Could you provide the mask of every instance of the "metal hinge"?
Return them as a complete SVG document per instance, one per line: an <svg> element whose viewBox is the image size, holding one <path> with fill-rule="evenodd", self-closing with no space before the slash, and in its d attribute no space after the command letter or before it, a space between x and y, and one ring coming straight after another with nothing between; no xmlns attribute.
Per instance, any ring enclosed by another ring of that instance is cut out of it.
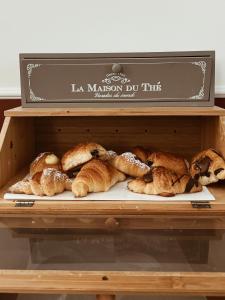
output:
<svg viewBox="0 0 225 300"><path fill-rule="evenodd" d="M193 208L211 208L211 205L209 201L191 201L191 204Z"/></svg>
<svg viewBox="0 0 225 300"><path fill-rule="evenodd" d="M15 202L15 207L32 207L34 205L35 201L36 200L29 200L25 201L17 200Z"/></svg>

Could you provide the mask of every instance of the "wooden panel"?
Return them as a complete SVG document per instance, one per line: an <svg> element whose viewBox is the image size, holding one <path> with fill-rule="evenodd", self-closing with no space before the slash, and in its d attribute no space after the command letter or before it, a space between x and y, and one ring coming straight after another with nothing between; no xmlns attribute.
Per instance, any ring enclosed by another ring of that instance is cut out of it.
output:
<svg viewBox="0 0 225 300"><path fill-rule="evenodd" d="M0 204L1 209L0 214L1 217L10 216L18 216L29 217L32 213L32 216L50 217L55 216L71 216L78 215L80 216L87 215L116 216L124 216L131 215L134 217L138 216L151 215L175 216L179 215L180 217L187 216L224 216L225 212L225 208L224 189L223 190L223 199L219 199L211 204L211 208L202 208L200 209L192 207L190 202L184 202L180 203L174 202L156 202L152 203L141 201L106 201L108 202L100 201L76 201L72 202L58 201L36 201L33 207L16 207L14 202L1 199ZM220 228L220 221L216 228ZM221 228L225 226L221 223Z"/></svg>
<svg viewBox="0 0 225 300"><path fill-rule="evenodd" d="M139 145L152 149L160 149L166 151L171 151L189 157L195 152L199 151L200 147L201 123L200 117L128 117L101 117L97 118L91 117L58 117L46 118L35 118L35 131L37 152L46 151L55 151L60 155L78 142L94 141L103 145L108 149L112 149L120 152L128 151L133 147Z"/></svg>
<svg viewBox="0 0 225 300"><path fill-rule="evenodd" d="M210 147L216 148L214 149L218 150L225 158L225 117L220 116L222 117L208 117L204 118L202 126L202 149Z"/></svg>
<svg viewBox="0 0 225 300"><path fill-rule="evenodd" d="M30 161L33 155L34 144L34 140L33 127L32 119L28 118L19 118L21 119L6 117L1 131L0 140L0 186L2 186L10 179L23 167Z"/></svg>
<svg viewBox="0 0 225 300"><path fill-rule="evenodd" d="M225 273L219 272L209 273L205 272L121 272L81 271L28 271L6 270L0 270L0 292L11 293L31 293L56 294L60 293L73 294L101 294L105 295L122 294L143 294L154 295L158 294L163 295L180 295L225 296Z"/></svg>
<svg viewBox="0 0 225 300"><path fill-rule="evenodd" d="M225 229L225 217L189 217L163 216L165 215L153 216L147 216L142 216L129 217L125 216L123 217L119 216L115 217L117 224L114 228L107 225L107 219L114 218L109 216L103 217L96 216L92 217L88 216L74 217L69 216L65 217L46 216L40 217L26 217L22 216L12 217L0 217L0 228L43 229L47 228L68 229L89 229L93 230L96 229L112 231L121 230L127 230L132 229L136 230L147 229L187 229L191 230L208 229Z"/></svg>
<svg viewBox="0 0 225 300"><path fill-rule="evenodd" d="M86 116L174 116L212 116L225 115L225 109L215 106L211 107L145 107L123 108L66 108L25 108L19 107L9 110L5 111L5 116L14 116L18 117L27 116Z"/></svg>

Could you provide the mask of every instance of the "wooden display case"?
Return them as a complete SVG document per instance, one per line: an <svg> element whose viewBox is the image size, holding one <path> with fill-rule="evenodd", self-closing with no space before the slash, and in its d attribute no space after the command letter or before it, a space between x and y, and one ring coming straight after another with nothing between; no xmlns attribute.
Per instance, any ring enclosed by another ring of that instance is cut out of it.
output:
<svg viewBox="0 0 225 300"><path fill-rule="evenodd" d="M104 235L129 231L134 231L137 237L141 230L159 231L168 229L167 238L172 230L186 232L197 232L194 240L200 240L205 233L208 238L210 232L217 233L212 235L221 241L221 233L225 228L225 187L224 182L211 185L210 190L216 199L209 206L199 205L195 206L190 202L159 202L127 201L123 199L119 201L76 201L72 202L36 201L32 207L18 207L15 202L4 200L3 196L9 185L13 183L26 174L28 165L38 152L53 150L59 155L77 143L87 141L95 141L103 145L108 149L123 151L137 145L159 148L163 150L182 154L189 159L196 151L213 146L225 156L225 110L218 107L197 107L181 108L177 107L151 108L94 108L90 109L80 108L73 109L47 108L23 108L19 107L5 112L5 119L0 138L0 180L1 190L0 213L0 229L9 228L15 237L31 238L36 237L51 239L53 233L60 230L68 230L73 233L78 231L87 232L91 230L103 231ZM188 271L149 270L143 271L109 268L105 270L92 269L78 270L31 269L10 267L0 270L0 293L7 293L92 294L96 294L98 299L114 299L116 295L122 294L187 296L191 295L213 297L225 296L225 268L216 269L208 271L196 271L194 267ZM59 234L54 238L60 242Z"/></svg>

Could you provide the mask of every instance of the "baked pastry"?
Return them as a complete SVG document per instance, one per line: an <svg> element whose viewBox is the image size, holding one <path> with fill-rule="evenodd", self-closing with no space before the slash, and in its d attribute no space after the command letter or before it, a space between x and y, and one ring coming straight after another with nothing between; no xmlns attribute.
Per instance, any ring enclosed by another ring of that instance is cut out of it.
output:
<svg viewBox="0 0 225 300"><path fill-rule="evenodd" d="M92 192L103 192L107 191L114 185L118 182L125 180L126 176L122 173L114 168L109 162L97 159L93 159L82 167L81 171L79 172L77 176L72 183L72 191L76 197L83 197Z"/></svg>
<svg viewBox="0 0 225 300"><path fill-rule="evenodd" d="M68 178L68 176L55 169L50 168L46 168L48 169L45 169L41 172L35 173L32 177L28 179L22 180L13 185L9 188L9 192L14 193L35 194L33 195L42 196L46 195L48 196L52 196L56 194L61 193L65 190L71 190L72 181Z"/></svg>
<svg viewBox="0 0 225 300"><path fill-rule="evenodd" d="M61 163L62 161L62 168L64 172L65 172L72 169L82 165L87 162L94 158L107 159L107 151L101 145L94 143L82 143L84 144L79 144L65 153L62 158Z"/></svg>
<svg viewBox="0 0 225 300"><path fill-rule="evenodd" d="M129 152L126 152L122 154L117 156L109 162L116 168L116 169L130 176L135 177L141 177L148 173L150 169L146 164L142 162L138 159L136 157L133 153Z"/></svg>
<svg viewBox="0 0 225 300"><path fill-rule="evenodd" d="M207 185L214 182L225 179L225 161L221 154L219 153L215 150L210 148L210 149L205 150L200 152L194 156L191 162L190 171L191 176L196 179L198 179L201 184L203 185Z"/></svg>
<svg viewBox="0 0 225 300"><path fill-rule="evenodd" d="M79 166L73 168L65 172L66 174L69 178L73 178L77 176L77 175L81 169L83 165L79 165Z"/></svg>
<svg viewBox="0 0 225 300"><path fill-rule="evenodd" d="M48 168L49 169L44 169L43 172L37 173L33 176L30 180L31 187L33 194L41 196L43 195L52 196L56 194L62 193L65 190L71 190L72 181L68 178L66 174L61 173L61 172L54 169Z"/></svg>
<svg viewBox="0 0 225 300"><path fill-rule="evenodd" d="M189 175L185 174L179 175L172 171L163 167L153 167L149 173L142 178L135 179L128 182L128 189L136 193L146 194L153 195L158 195L166 197L169 196L174 196L175 194L188 193L192 193L202 191L202 187L199 182L195 180Z"/></svg>
<svg viewBox="0 0 225 300"><path fill-rule="evenodd" d="M84 164L80 165L79 165L67 171L66 170L66 174L67 174L69 178L73 178L76 177L79 172L83 166ZM109 161L111 160L117 156L117 153L115 151L111 150L110 150L105 153L107 154L103 156L102 159L105 158L103 159Z"/></svg>
<svg viewBox="0 0 225 300"><path fill-rule="evenodd" d="M117 155L118 154L114 151L112 150L108 150L110 151L107 151L107 157L106 155L107 159L105 160L110 160L114 159Z"/></svg>
<svg viewBox="0 0 225 300"><path fill-rule="evenodd" d="M24 179L20 181L19 181L11 186L10 186L8 191L11 193L22 194L32 195L33 194L30 183L28 178L26 178Z"/></svg>
<svg viewBox="0 0 225 300"><path fill-rule="evenodd" d="M178 174L188 174L189 170L189 164L187 160L177 155L171 153L165 152L153 152L148 155L146 162L147 165L151 167L156 167L161 166L171 170Z"/></svg>
<svg viewBox="0 0 225 300"><path fill-rule="evenodd" d="M148 157L150 153L149 151L144 148L140 146L137 146L133 148L131 152L135 155L136 155L137 158L143 162L146 163Z"/></svg>
<svg viewBox="0 0 225 300"><path fill-rule="evenodd" d="M53 168L57 170L61 170L61 165L60 160L54 153L50 152L43 152L45 153L40 153L32 163L31 162L30 169L30 176L32 176L37 173L40 172L41 172L46 168Z"/></svg>

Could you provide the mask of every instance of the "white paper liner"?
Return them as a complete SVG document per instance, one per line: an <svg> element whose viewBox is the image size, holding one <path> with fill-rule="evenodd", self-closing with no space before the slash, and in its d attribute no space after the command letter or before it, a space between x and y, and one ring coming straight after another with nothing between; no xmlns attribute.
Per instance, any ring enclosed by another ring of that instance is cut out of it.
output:
<svg viewBox="0 0 225 300"><path fill-rule="evenodd" d="M162 202L169 201L211 201L215 200L214 196L210 193L207 187L203 187L203 191L202 192L182 194L178 194L173 197L166 197L151 195L140 194L131 192L127 189L127 185L128 179L127 181L121 182L112 187L109 191L105 192L95 193L90 193L85 197L79 198L75 198L73 193L69 191L64 192L60 194L52 196L53 197L43 196L29 195L21 194L5 193L4 199L9 200L32 200L32 199L40 201L47 201L51 200L56 201L74 201L78 200L87 201L119 201L123 200L128 201L158 201Z"/></svg>

